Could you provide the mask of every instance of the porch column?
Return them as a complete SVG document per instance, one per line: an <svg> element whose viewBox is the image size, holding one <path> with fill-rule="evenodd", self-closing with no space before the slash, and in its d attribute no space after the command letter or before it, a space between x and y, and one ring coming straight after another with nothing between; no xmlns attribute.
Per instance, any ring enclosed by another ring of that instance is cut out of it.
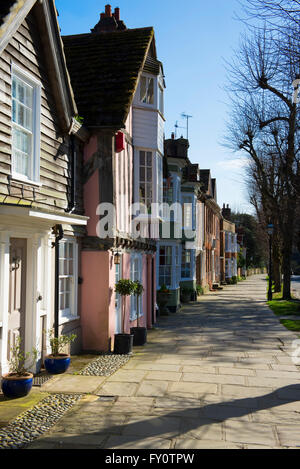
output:
<svg viewBox="0 0 300 469"><path fill-rule="evenodd" d="M27 269L26 292L26 314L25 337L25 352L31 352L33 348L39 349L40 333L39 329L40 317L40 305L41 303L38 299L38 289L39 283L38 278L42 275L41 266L42 262L41 255L41 242L42 234L36 234L27 239L27 256L28 262ZM32 371L36 373L38 371L40 358L41 358L39 353L38 359L38 363L33 367Z"/></svg>
<svg viewBox="0 0 300 469"><path fill-rule="evenodd" d="M9 250L10 248L9 233L5 232L0 232L0 373L3 374L9 372L9 365L7 361L7 342L8 320L8 314L9 270Z"/></svg>

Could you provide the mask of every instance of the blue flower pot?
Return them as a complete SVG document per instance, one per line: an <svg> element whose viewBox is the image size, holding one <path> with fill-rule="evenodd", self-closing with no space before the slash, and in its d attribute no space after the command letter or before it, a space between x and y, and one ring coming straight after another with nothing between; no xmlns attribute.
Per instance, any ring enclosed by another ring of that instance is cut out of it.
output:
<svg viewBox="0 0 300 469"><path fill-rule="evenodd" d="M71 359L69 355L62 354L54 357L50 355L45 358L44 363L46 369L48 373L53 374L60 374L65 372L68 368L70 364Z"/></svg>
<svg viewBox="0 0 300 469"><path fill-rule="evenodd" d="M7 374L2 377L1 388L4 395L9 398L17 398L26 396L30 391L32 387L33 383L33 374L29 373L25 373L27 374L23 376L19 376L12 374Z"/></svg>

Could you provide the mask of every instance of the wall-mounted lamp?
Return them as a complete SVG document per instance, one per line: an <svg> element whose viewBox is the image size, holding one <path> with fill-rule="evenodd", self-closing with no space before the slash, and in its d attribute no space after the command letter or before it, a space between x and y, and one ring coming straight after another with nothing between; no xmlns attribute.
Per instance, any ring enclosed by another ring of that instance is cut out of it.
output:
<svg viewBox="0 0 300 469"><path fill-rule="evenodd" d="M114 264L116 265L120 265L121 260L121 256L119 252L117 252L119 251L115 252L114 257Z"/></svg>

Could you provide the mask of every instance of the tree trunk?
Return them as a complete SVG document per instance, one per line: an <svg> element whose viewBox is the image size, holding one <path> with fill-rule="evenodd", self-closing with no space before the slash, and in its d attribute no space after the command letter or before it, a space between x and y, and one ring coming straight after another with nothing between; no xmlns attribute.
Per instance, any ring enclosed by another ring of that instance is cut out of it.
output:
<svg viewBox="0 0 300 469"><path fill-rule="evenodd" d="M293 231L291 226L291 231L285 230L283 241L283 261L282 265L283 275L283 299L287 300L291 300L291 261L293 241L293 237L292 235Z"/></svg>
<svg viewBox="0 0 300 469"><path fill-rule="evenodd" d="M278 237L278 232L277 232L274 237L273 244L273 255L272 253L273 261L273 270L274 290L276 292L281 292L281 260L280 249L280 245Z"/></svg>
<svg viewBox="0 0 300 469"><path fill-rule="evenodd" d="M274 287L274 291L277 292L281 292L281 268L280 261L276 255L274 256L273 257L273 273Z"/></svg>

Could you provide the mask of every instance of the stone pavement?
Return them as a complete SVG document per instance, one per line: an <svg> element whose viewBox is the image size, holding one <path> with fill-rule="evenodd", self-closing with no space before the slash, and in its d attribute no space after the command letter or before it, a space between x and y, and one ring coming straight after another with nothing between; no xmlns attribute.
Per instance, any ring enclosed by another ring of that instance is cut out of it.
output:
<svg viewBox="0 0 300 469"><path fill-rule="evenodd" d="M154 449L251 448L265 448L300 447L300 369L293 363L292 354L298 355L293 343L298 336L284 328L266 305L266 283L263 276L254 276L239 284L225 287L223 291L217 291L201 297L200 301L186 306L178 313L159 319L159 327L149 332L148 345L134 349L134 354L128 363L109 377L61 375L42 385L42 391L49 393L84 393L84 397L47 433L32 443L28 448L51 449L57 448Z"/></svg>

